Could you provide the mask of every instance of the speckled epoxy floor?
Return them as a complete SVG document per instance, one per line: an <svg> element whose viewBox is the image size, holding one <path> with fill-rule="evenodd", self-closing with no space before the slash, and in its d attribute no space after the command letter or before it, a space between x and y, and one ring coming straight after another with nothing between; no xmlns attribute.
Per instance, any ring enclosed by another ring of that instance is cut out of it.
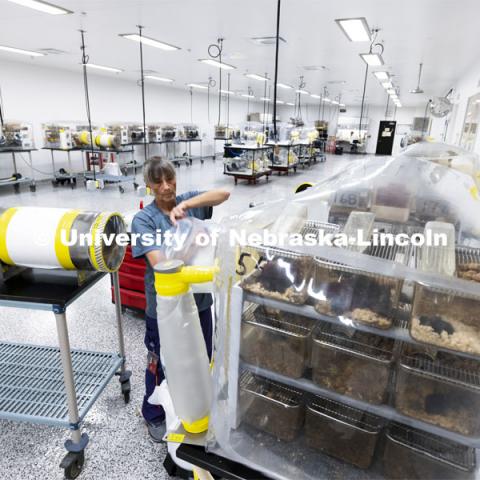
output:
<svg viewBox="0 0 480 480"><path fill-rule="evenodd" d="M86 460L81 479L157 480L167 477L162 466L166 450L164 445L154 444L149 437L139 411L143 395L143 380L146 357L143 344L144 320L139 316L127 311L124 318L128 367L133 371L131 403L125 406L118 381L114 378L86 417L83 429L90 435L90 443L86 451ZM303 181L316 181L337 171L354 160L353 156L329 156L326 163L317 164L287 177L274 175L268 184L263 179L255 186L241 182L235 187L232 178L222 175L222 162L207 160L203 166L197 162L191 167L181 166L178 170L178 192L195 189L227 188L232 193L227 203L214 209L214 219L241 212L253 201L260 202L278 198ZM63 443L69 436L65 430L44 426L0 421L0 477L15 480L39 479L46 480L64 478L59 465L65 453ZM103 351L117 351L115 310L111 302L109 278L105 277L67 310L71 347L76 348ZM138 208L140 198L134 193L132 185L126 185L126 192L122 195L115 186L109 186L103 191L87 192L80 183L75 191L67 187L54 188L47 182L38 185L36 193L32 194L23 186L21 194L15 195L10 187L0 189L0 207L23 205L84 208L94 210L115 210L124 212ZM49 345L58 345L53 313L1 307L0 312L0 340Z"/></svg>

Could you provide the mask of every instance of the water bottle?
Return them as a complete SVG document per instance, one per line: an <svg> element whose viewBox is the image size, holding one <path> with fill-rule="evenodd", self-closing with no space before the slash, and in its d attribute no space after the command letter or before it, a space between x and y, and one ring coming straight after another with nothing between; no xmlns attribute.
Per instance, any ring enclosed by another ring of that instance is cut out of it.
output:
<svg viewBox="0 0 480 480"><path fill-rule="evenodd" d="M185 266L183 261L176 259L159 262L154 268L155 274L155 286L157 294L157 318L163 367L174 408L186 431L193 433L201 433L208 429L210 407L212 402L212 382L207 351L200 323L199 315L190 285L194 283L212 282L215 268Z"/></svg>

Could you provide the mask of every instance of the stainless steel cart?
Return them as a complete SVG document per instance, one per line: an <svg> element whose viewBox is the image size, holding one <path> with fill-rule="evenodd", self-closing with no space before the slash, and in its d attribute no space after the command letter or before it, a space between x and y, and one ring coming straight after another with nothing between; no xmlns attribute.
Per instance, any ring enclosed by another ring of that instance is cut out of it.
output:
<svg viewBox="0 0 480 480"><path fill-rule="evenodd" d="M71 350L66 315L67 307L97 283L106 274L102 273L91 273L82 278L83 272L69 272L61 270L27 269L0 284L0 306L52 311L55 315L58 338L58 347L20 344L0 341L0 419L15 421L24 421L61 427L71 430L71 438L64 443L67 453L60 465L68 479L76 478L82 471L84 460L84 451L89 441L88 433L81 433L81 425L87 413L113 377L118 375L125 402L129 403L131 372L127 370L121 309L121 302L115 302L118 338L118 353L111 353L76 350ZM112 273L115 298L120 298L118 273Z"/></svg>

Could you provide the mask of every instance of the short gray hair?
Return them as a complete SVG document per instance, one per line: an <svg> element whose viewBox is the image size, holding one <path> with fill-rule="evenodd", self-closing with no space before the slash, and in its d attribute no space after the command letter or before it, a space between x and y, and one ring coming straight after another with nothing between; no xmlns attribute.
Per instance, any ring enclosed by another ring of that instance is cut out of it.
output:
<svg viewBox="0 0 480 480"><path fill-rule="evenodd" d="M163 180L168 181L174 180L176 176L175 168L171 162L159 156L154 156L147 160L144 165L144 171L143 169L144 179L146 184L157 184L162 182Z"/></svg>

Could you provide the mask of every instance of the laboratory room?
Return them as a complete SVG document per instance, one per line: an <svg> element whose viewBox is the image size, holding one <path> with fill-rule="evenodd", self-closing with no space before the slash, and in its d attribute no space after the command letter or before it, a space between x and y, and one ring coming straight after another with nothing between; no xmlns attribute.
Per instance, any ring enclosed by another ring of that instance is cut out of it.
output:
<svg viewBox="0 0 480 480"><path fill-rule="evenodd" d="M0 478L12 480L214 480L480 480L480 47L478 41L479 0L128 0L0 0Z"/></svg>

